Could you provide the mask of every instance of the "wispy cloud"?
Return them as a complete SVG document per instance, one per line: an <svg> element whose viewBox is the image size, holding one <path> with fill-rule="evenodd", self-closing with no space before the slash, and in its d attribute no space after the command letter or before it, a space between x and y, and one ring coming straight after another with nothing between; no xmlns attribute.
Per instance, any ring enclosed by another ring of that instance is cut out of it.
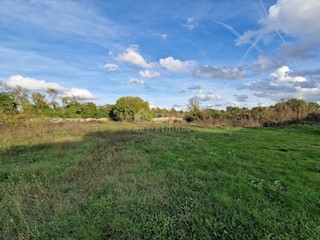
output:
<svg viewBox="0 0 320 240"><path fill-rule="evenodd" d="M201 101L215 101L220 100L220 96L211 92L206 92L202 90L201 90L197 92L194 97L195 98Z"/></svg>
<svg viewBox="0 0 320 240"><path fill-rule="evenodd" d="M197 78L217 79L226 80L233 80L242 78L246 75L245 74L244 70L240 67L220 67L214 66L206 65L196 69L193 73L193 76Z"/></svg>
<svg viewBox="0 0 320 240"><path fill-rule="evenodd" d="M190 18L187 19L185 24L183 25L190 31L191 31L196 28L199 24L195 18L190 17Z"/></svg>
<svg viewBox="0 0 320 240"><path fill-rule="evenodd" d="M108 71L119 71L120 69L120 67L116 64L108 63L102 66L102 67Z"/></svg>
<svg viewBox="0 0 320 240"><path fill-rule="evenodd" d="M233 96L235 97L238 102L246 102L248 99L249 98L248 95L244 94L234 94Z"/></svg>
<svg viewBox="0 0 320 240"><path fill-rule="evenodd" d="M141 87L146 88L148 87L148 83L147 85L144 80L136 79L137 78L132 78L128 80L128 83L133 86L137 87Z"/></svg>
<svg viewBox="0 0 320 240"><path fill-rule="evenodd" d="M76 36L88 41L102 44L103 40L111 43L113 39L119 38L124 32L119 25L104 16L101 16L95 7L88 3L60 0L62 1L53 1L45 0L41 1L5 0L0 3L0 10L1 18L0 23L20 28L20 26L31 26L40 29L48 34L55 35L63 34Z"/></svg>
<svg viewBox="0 0 320 240"><path fill-rule="evenodd" d="M146 78L158 78L160 77L160 73L159 72L155 72L148 70L142 71L142 69L139 73L140 76Z"/></svg>
<svg viewBox="0 0 320 240"><path fill-rule="evenodd" d="M193 84L189 86L188 89L189 90L198 90L202 89L201 85L197 85Z"/></svg>

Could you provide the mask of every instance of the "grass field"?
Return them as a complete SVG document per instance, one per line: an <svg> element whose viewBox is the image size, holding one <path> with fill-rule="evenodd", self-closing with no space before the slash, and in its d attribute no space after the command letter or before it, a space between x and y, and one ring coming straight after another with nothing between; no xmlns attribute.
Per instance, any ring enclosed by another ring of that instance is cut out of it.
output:
<svg viewBox="0 0 320 240"><path fill-rule="evenodd" d="M0 239L320 239L320 125L305 125L277 128L246 129L242 128L215 128L183 127L183 125L149 125L117 123L68 123L60 124L40 123L36 126L1 129L0 145Z"/></svg>

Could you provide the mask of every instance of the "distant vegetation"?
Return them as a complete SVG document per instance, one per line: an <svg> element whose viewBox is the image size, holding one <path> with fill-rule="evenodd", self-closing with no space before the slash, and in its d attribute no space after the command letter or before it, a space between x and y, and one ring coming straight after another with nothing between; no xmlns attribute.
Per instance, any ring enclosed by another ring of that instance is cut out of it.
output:
<svg viewBox="0 0 320 240"><path fill-rule="evenodd" d="M304 121L320 121L320 105L313 102L308 103L301 99L295 99L283 100L272 106L268 107L255 107L251 109L234 107L229 107L225 110L221 110L209 109L201 110L200 106L200 102L195 99L189 99L189 111L185 113L184 117L187 122L196 122L205 123L209 125L254 126L272 126L293 123L298 123Z"/></svg>
<svg viewBox="0 0 320 240"><path fill-rule="evenodd" d="M153 118L164 117L182 118L187 122L191 122L210 125L248 126L252 127L259 126L272 126L282 124L295 123L303 121L320 121L320 108L319 104L312 102L306 102L300 99L291 99L282 101L270 107L255 107L251 109L234 107L228 106L226 110L208 109L201 109L201 102L194 98L190 99L187 111L178 111L174 109L167 110L167 109L156 108L150 109L148 102L138 97L133 97L129 96L118 99L115 104L107 104L99 106L92 102L87 102L75 97L60 97L58 90L50 89L44 92L31 92L19 87L11 89L2 84L2 90L0 93L0 124L13 123L18 123L26 119L41 117L54 118L107 118L114 121L125 121L130 122L149 121Z"/></svg>

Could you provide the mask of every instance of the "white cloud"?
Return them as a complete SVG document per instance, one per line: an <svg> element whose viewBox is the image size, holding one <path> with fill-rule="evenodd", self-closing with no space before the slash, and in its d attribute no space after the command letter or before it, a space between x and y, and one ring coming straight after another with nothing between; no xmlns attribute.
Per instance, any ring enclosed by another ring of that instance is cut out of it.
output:
<svg viewBox="0 0 320 240"><path fill-rule="evenodd" d="M130 78L128 82L129 84L134 86L137 87L145 87L145 88L149 86L144 82L146 81L134 78Z"/></svg>
<svg viewBox="0 0 320 240"><path fill-rule="evenodd" d="M315 23L318 23L320 12L320 4L319 0L278 0L277 3L270 7L268 17L261 22L265 25L267 30L273 31L276 30L281 31L289 35L305 35L303 34L318 35L319 37L320 31L320 25Z"/></svg>
<svg viewBox="0 0 320 240"><path fill-rule="evenodd" d="M199 91L198 91L194 97L199 100L202 101L216 101L220 99L220 96L212 93L210 92L206 92L201 90Z"/></svg>
<svg viewBox="0 0 320 240"><path fill-rule="evenodd" d="M320 101L320 81L314 81L303 76L293 76L288 66L282 66L272 73L270 75L268 79L253 81L247 83L243 85L243 88L248 89L254 91L255 96L267 98L278 101L282 99L296 98L300 98L304 99L308 101Z"/></svg>
<svg viewBox="0 0 320 240"><path fill-rule="evenodd" d="M187 111L188 109L188 107L189 106L176 104L171 107L177 111Z"/></svg>
<svg viewBox="0 0 320 240"><path fill-rule="evenodd" d="M278 83L285 82L294 82L292 83L299 82L305 82L308 80L304 77L298 76L289 76L290 70L291 69L287 66L283 66L279 68L274 72L270 74L270 78L276 82L280 82Z"/></svg>
<svg viewBox="0 0 320 240"><path fill-rule="evenodd" d="M260 29L253 31L247 31L235 41L237 45L247 44L251 43L254 39L261 39L267 42L274 36L278 36L283 43L277 53L287 59L304 59L312 57L315 55L314 51L320 47L320 24L317 24L320 13L320 0L279 0L269 8L268 15L260 21L261 27ZM288 36L297 37L291 43L287 43L282 36L284 34Z"/></svg>
<svg viewBox="0 0 320 240"><path fill-rule="evenodd" d="M65 88L56 83L52 82L47 82L44 80L40 80L33 78L28 77L24 77L20 75L13 75L15 76L11 76L6 83L7 86L11 88L15 88L15 87L19 86L25 89L29 90L33 90L44 91L50 88L57 90L64 90Z"/></svg>
<svg viewBox="0 0 320 240"><path fill-rule="evenodd" d="M240 103L236 101L228 101L227 104L228 106L235 107L239 107L240 105Z"/></svg>
<svg viewBox="0 0 320 240"><path fill-rule="evenodd" d="M134 45L132 45L128 48L127 48L126 52L118 55L117 59L120 61L129 63L143 68L152 68L153 66L153 64L146 61L139 52L138 46Z"/></svg>
<svg viewBox="0 0 320 240"><path fill-rule="evenodd" d="M207 65L201 67L194 70L193 75L194 77L199 78L217 79L230 80L237 79L241 78L245 76L245 72L244 71L241 67L219 67Z"/></svg>
<svg viewBox="0 0 320 240"><path fill-rule="evenodd" d="M52 82L47 82L44 80L40 80L33 78L28 77L24 77L20 75L14 75L9 78L7 82L5 82L6 85L11 88L15 88L18 86L31 91L45 91L49 89L50 88L57 90L61 93L60 95L64 97L76 97L82 99L97 99L97 97L92 94L87 90L86 89L74 88L66 88L56 83Z"/></svg>
<svg viewBox="0 0 320 240"><path fill-rule="evenodd" d="M120 69L118 65L116 64L108 63L104 65L103 64L103 68L104 68L109 71L119 71Z"/></svg>
<svg viewBox="0 0 320 240"><path fill-rule="evenodd" d="M192 70L192 67L193 69L195 65L195 61L192 60L182 61L178 59L174 59L173 57L169 57L165 58L161 58L159 61L159 62L161 66L169 71L174 72L184 72Z"/></svg>
<svg viewBox="0 0 320 240"><path fill-rule="evenodd" d="M98 98L95 96L87 90L85 89L76 88L72 88L64 91L63 96L66 97L75 97L81 99L90 100L94 100Z"/></svg>
<svg viewBox="0 0 320 240"><path fill-rule="evenodd" d="M139 73L140 76L146 78L158 78L160 77L160 73L159 72L155 72L148 70L142 71L142 69Z"/></svg>
<svg viewBox="0 0 320 240"><path fill-rule="evenodd" d="M256 37L260 35L267 35L273 32L279 31L292 36L299 36L308 35L312 37L312 38L316 38L320 36L320 25L316 24L319 18L320 12L320 2L317 0L279 0L269 8L268 16L261 21L262 26L259 30L253 31L248 31L241 36L236 41L238 45L249 43L251 39Z"/></svg>
<svg viewBox="0 0 320 240"><path fill-rule="evenodd" d="M197 21L193 18L188 18L186 21L185 25L184 25L187 29L191 31L199 25Z"/></svg>

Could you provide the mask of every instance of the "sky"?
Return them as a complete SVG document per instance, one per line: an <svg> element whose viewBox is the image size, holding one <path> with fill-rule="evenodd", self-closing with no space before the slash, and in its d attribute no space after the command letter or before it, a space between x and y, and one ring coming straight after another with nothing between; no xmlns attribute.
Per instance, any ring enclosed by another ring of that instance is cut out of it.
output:
<svg viewBox="0 0 320 240"><path fill-rule="evenodd" d="M199 0L195 1L187 0L107 0L0 0L0 81L11 87L21 86L32 91L41 91L51 88L59 90L61 96L75 96L95 103L99 105L115 103L122 96L137 96L149 102L151 107L184 109L190 98L195 98L201 101L203 107L222 109L228 106L246 107L267 106L283 99L298 98L319 103L320 99L320 0Z"/></svg>

